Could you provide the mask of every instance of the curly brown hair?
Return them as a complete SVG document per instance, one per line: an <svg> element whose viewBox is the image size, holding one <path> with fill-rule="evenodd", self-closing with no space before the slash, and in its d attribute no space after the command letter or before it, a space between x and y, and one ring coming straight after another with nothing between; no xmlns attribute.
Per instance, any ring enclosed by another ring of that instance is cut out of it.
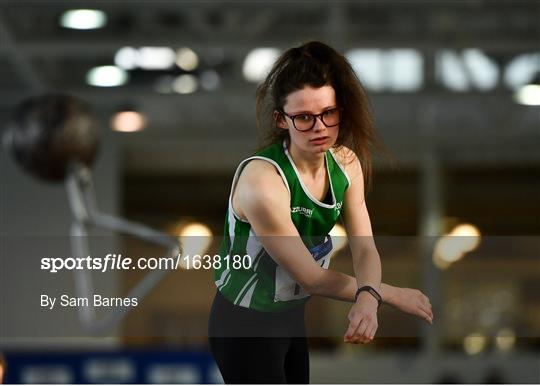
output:
<svg viewBox="0 0 540 386"><path fill-rule="evenodd" d="M317 87L328 85L332 86L335 91L337 104L342 110L342 115L338 137L334 147L339 149L343 146L349 147L356 155L360 161L364 175L365 184L368 190L371 186L372 172L372 159L371 155L373 148L384 150L384 146L375 131L368 98L361 83L355 73L350 64L344 56L329 46L319 41L311 41L300 46L288 49L278 59L264 81L257 89L256 97L257 117L257 124L264 133L264 147L276 141L281 141L288 136L288 132L277 127L274 111L281 113L288 95L306 86ZM355 158L350 156L351 160L345 162L352 162Z"/></svg>

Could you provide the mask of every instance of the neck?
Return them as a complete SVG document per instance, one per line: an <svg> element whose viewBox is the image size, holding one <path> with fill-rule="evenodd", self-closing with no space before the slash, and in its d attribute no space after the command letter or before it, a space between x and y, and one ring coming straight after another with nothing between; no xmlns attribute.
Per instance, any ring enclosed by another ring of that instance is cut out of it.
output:
<svg viewBox="0 0 540 386"><path fill-rule="evenodd" d="M288 147L289 152L298 170L301 174L310 175L316 177L325 167L325 152L313 153L308 153L303 151L295 146L289 142Z"/></svg>

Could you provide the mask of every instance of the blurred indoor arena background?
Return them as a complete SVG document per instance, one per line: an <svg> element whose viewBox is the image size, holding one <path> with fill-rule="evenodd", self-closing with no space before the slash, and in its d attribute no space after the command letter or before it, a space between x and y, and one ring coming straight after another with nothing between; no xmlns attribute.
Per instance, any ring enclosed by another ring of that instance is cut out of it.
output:
<svg viewBox="0 0 540 386"><path fill-rule="evenodd" d="M222 231L231 179L236 165L257 147L259 136L255 123L255 89L274 59L284 49L311 39L323 40L346 54L370 95L376 126L393 158L376 158L374 189L366 198L382 261L384 282L421 289L430 296L436 317L433 327L386 307L381 308L378 337L369 345L350 346L342 343L348 304L313 297L309 305L308 326L311 331L311 382L316 383L540 383L540 1L233 1L0 1L0 123L5 141L1 153L1 178L0 353L5 383L220 383L220 376L209 353L206 340L207 316L215 289L212 270L177 270L166 275L109 331L92 336L82 313L41 310L38 294L72 293L82 278L71 272L53 274L39 272L40 259L69 246L73 222L65 184L37 179L20 167L10 153L6 134L14 108L26 98L52 92L72 95L88 103L98 116L101 140L92 171L99 211L130 220L174 236L205 235L209 245L196 245L200 252L214 253ZM162 256L167 250L135 238L96 228L93 243L129 256ZM148 272L122 270L92 275L95 289L109 296L124 296ZM353 271L346 247L333 257L332 267L347 272ZM455 235L463 242L451 243Z"/></svg>

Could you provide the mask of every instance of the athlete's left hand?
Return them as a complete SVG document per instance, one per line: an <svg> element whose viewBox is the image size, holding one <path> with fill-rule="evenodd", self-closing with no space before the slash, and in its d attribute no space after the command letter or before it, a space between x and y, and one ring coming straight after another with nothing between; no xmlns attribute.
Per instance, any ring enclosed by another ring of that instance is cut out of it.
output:
<svg viewBox="0 0 540 386"><path fill-rule="evenodd" d="M434 317L431 303L429 298L419 290L409 288L395 287L393 293L394 295L388 303L392 306L401 311L418 317L424 320L432 326Z"/></svg>
<svg viewBox="0 0 540 386"><path fill-rule="evenodd" d="M349 326L344 336L344 342L356 344L361 343L368 343L372 341L378 328L377 314L378 302L370 293L364 291L360 293L356 302L352 307L348 314Z"/></svg>

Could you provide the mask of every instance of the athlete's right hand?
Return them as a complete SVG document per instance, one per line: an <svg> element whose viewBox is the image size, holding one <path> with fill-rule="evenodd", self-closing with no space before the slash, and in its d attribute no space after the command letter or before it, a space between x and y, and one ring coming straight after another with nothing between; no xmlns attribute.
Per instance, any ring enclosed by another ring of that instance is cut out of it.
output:
<svg viewBox="0 0 540 386"><path fill-rule="evenodd" d="M378 302L372 295L365 291L360 293L356 302L352 307L348 315L349 325L344 337L344 342L356 344L361 343L368 343L373 340L378 326L377 316Z"/></svg>

